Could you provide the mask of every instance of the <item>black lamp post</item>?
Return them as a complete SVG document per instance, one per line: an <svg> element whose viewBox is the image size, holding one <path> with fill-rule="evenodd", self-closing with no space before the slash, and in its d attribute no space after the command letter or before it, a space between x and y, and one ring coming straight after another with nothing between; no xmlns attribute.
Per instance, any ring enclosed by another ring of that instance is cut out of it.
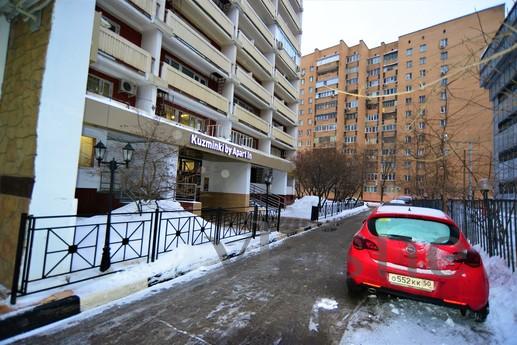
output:
<svg viewBox="0 0 517 345"><path fill-rule="evenodd" d="M490 189L489 181L485 178L479 180L479 188L483 196L483 207L485 212L485 216L487 221L487 229L488 233L487 236L488 252L490 256L494 255L493 247L494 243L493 244L494 239L492 219L492 216L488 198L488 194Z"/></svg>
<svg viewBox="0 0 517 345"><path fill-rule="evenodd" d="M268 222L269 220L269 215L268 211L269 203L269 194L270 186L272 183L273 178L273 174L272 169L269 169L268 173L267 174L264 179L265 179L266 189L266 218Z"/></svg>
<svg viewBox="0 0 517 345"><path fill-rule="evenodd" d="M134 150L129 143L123 148L123 162L117 162L113 157L111 161L105 161L103 160L106 154L107 148L100 140L95 146L95 156L99 167L102 165L108 165L110 172L110 183L108 203L108 210L106 228L103 250L100 267L100 271L103 272L107 270L111 265L110 244L111 217L113 192L114 178L114 174L119 165L125 165L127 169L129 167L129 163L132 159Z"/></svg>

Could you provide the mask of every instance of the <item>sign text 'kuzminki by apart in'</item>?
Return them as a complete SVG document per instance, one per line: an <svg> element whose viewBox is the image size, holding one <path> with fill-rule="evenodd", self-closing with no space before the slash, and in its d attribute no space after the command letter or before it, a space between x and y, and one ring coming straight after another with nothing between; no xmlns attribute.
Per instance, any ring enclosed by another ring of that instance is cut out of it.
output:
<svg viewBox="0 0 517 345"><path fill-rule="evenodd" d="M252 160L252 153L246 150L243 150L233 146L228 145L224 143L213 140L200 137L196 134L191 134L190 141L191 144L197 146L220 152L225 154L229 156L233 156L237 158L243 158L248 160Z"/></svg>

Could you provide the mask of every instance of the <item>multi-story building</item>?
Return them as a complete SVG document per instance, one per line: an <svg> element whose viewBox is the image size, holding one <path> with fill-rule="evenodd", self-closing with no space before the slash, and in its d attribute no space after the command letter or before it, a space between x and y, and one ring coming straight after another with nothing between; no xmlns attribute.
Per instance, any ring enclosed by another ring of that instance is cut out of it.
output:
<svg viewBox="0 0 517 345"><path fill-rule="evenodd" d="M459 195L474 187L475 180L489 175L492 146L487 92L479 87L478 65L480 55L486 44L486 39L493 36L504 18L504 5L500 5L400 36L397 41L370 48L362 41L352 47L342 41L334 46L319 50L302 57L302 76L300 88L301 103L299 109L298 150L326 147L334 147L350 154L363 154L367 161L364 176L363 197L367 200L389 200L398 194L409 194L435 196L441 192L434 187L440 186Z"/></svg>
<svg viewBox="0 0 517 345"><path fill-rule="evenodd" d="M482 65L480 73L482 86L489 90L490 98L493 108L494 170L494 195L501 198L517 198L517 52L511 49L517 42L517 36L515 32L517 25L517 7L515 3L502 25L482 56L482 60L489 61Z"/></svg>
<svg viewBox="0 0 517 345"><path fill-rule="evenodd" d="M129 169L151 169L156 165L165 170L168 184L193 186L196 199L205 207L226 207L249 206L250 185L263 183L265 174L272 175L271 192L289 198L293 195L292 163L286 159L295 152L299 75L302 0L92 0L80 1L57 0L53 1L32 1L14 6L8 2L0 4L0 43L0 63L2 92L0 98L0 205L2 216L0 223L0 280L3 284L11 276L20 213L25 212L36 215L72 214L105 210L107 181L103 178L106 171L96 165L93 148L101 141L107 148L107 159L122 159L122 147L130 143L135 153ZM145 154L154 155L156 159L143 167L142 158Z"/></svg>

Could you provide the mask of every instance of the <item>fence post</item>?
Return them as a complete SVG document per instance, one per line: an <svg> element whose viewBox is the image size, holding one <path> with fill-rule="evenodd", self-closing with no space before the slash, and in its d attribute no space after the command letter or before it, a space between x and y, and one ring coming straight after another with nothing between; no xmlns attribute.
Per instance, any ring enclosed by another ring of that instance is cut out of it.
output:
<svg viewBox="0 0 517 345"><path fill-rule="evenodd" d="M13 274L13 278L11 291L10 302L12 305L16 304L16 300L18 291L19 278L20 274L21 264L23 253L23 244L25 237L27 218L28 217L27 213L22 213L21 215L19 228L17 248L16 252L15 265Z"/></svg>
<svg viewBox="0 0 517 345"><path fill-rule="evenodd" d="M279 204L278 207L277 222L276 231L279 232L280 224L281 207L281 204Z"/></svg>
<svg viewBox="0 0 517 345"><path fill-rule="evenodd" d="M151 262L155 262L155 257L157 260L157 239L158 229L160 221L160 212L158 208L156 208L154 215L154 219L153 236L152 253L151 258Z"/></svg>
<svg viewBox="0 0 517 345"><path fill-rule="evenodd" d="M217 210L216 217L216 223L215 238L214 240L215 244L219 244L220 242L221 227L223 216L223 210L222 208L218 208Z"/></svg>
<svg viewBox="0 0 517 345"><path fill-rule="evenodd" d="M255 239L257 230L258 216L258 205L254 205L253 218L252 234L252 238Z"/></svg>

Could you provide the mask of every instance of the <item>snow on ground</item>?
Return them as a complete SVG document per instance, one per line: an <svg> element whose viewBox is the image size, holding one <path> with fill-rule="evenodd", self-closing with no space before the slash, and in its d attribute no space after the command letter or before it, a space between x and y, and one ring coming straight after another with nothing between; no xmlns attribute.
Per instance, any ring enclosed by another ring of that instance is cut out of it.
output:
<svg viewBox="0 0 517 345"><path fill-rule="evenodd" d="M305 196L299 199L296 199L294 203L286 207L286 208L282 213L282 217L286 217L307 219L311 219L311 214L312 206L318 206L318 196ZM332 217L322 218L319 220L336 220L346 216L346 217L368 210L368 208L365 204L365 206L357 207L353 209L347 210L333 216Z"/></svg>
<svg viewBox="0 0 517 345"><path fill-rule="evenodd" d="M485 267L489 276L490 284L490 313L485 323L477 323L470 317L463 317L458 310L387 296L368 296L356 313L350 317L347 328L340 344L364 345L369 344L397 344L401 345L434 344L449 344L453 345L472 344L499 344L504 345L517 344L515 333L517 326L517 275L512 273L501 258L497 257L490 258L477 247L482 254Z"/></svg>
<svg viewBox="0 0 517 345"><path fill-rule="evenodd" d="M338 308L338 304L335 300L327 298L319 298L313 305L309 321L308 329L312 332L319 332L319 314L320 310L332 310Z"/></svg>

